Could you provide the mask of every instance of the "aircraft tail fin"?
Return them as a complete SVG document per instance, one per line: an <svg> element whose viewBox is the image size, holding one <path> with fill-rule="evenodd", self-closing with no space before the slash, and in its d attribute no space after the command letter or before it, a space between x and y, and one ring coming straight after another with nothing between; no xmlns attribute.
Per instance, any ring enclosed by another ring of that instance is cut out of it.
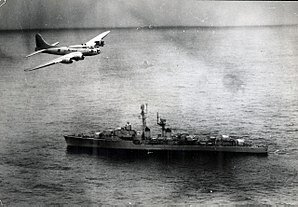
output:
<svg viewBox="0 0 298 207"><path fill-rule="evenodd" d="M48 48L53 47L45 41L40 34L36 34L35 38L36 42L36 46L35 50L47 49Z"/></svg>

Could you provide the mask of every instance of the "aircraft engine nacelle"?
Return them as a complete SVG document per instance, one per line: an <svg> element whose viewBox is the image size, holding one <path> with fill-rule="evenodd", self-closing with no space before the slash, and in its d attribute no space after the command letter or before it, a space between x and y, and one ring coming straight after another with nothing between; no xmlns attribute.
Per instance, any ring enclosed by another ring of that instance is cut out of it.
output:
<svg viewBox="0 0 298 207"><path fill-rule="evenodd" d="M85 57L82 55L80 56L78 56L71 58L76 61L83 60L84 60Z"/></svg>
<svg viewBox="0 0 298 207"><path fill-rule="evenodd" d="M99 41L95 41L95 47L103 47L105 44L103 40Z"/></svg>
<svg viewBox="0 0 298 207"><path fill-rule="evenodd" d="M60 62L66 64L70 64L74 61L72 59L68 58L69 59L64 59Z"/></svg>

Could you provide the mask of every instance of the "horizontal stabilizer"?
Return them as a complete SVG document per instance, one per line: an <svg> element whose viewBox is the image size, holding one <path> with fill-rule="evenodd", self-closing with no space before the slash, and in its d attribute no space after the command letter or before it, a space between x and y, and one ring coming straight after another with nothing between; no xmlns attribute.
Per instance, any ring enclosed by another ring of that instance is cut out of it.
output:
<svg viewBox="0 0 298 207"><path fill-rule="evenodd" d="M25 57L27 58L31 56L35 55L39 53L41 53L47 49L42 49L40 50L39 50L28 55Z"/></svg>
<svg viewBox="0 0 298 207"><path fill-rule="evenodd" d="M58 42L54 42L56 43L51 44L51 46L56 46L60 43Z"/></svg>

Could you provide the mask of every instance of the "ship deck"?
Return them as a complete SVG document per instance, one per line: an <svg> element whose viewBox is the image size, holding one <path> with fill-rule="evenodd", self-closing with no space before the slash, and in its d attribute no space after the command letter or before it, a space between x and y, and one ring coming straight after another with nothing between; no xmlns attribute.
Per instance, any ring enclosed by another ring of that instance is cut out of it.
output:
<svg viewBox="0 0 298 207"><path fill-rule="evenodd" d="M261 154L268 155L268 146L233 146L211 145L189 144L153 144L145 143L135 144L131 141L129 141L118 139L109 139L111 140L103 139L99 139L88 137L80 137L76 136L66 135L65 138L68 147L75 147L92 148L103 149L122 150L135 151L158 152L168 151L177 152L201 152L199 151L206 152L227 152L240 153L257 154Z"/></svg>

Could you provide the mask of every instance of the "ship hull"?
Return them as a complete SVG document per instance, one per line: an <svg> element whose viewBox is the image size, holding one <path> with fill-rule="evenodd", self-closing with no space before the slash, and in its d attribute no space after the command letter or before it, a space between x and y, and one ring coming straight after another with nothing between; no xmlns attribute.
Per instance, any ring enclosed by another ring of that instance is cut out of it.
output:
<svg viewBox="0 0 298 207"><path fill-rule="evenodd" d="M266 146L231 146L211 145L207 145L189 144L185 145L175 144L149 144L147 143L135 144L131 141L127 141L119 139L109 139L111 140L104 139L100 139L84 137L78 137L76 136L64 135L68 148L90 148L110 150L133 151L158 152L221 152L240 153L266 155L268 154L268 150Z"/></svg>

